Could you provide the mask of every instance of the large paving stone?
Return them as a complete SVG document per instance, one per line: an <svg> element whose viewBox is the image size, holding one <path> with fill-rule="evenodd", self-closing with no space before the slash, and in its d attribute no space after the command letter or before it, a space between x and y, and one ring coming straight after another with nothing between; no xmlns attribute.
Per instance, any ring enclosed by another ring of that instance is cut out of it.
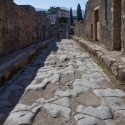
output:
<svg viewBox="0 0 125 125"><path fill-rule="evenodd" d="M75 118L77 125L101 125L101 120L97 118L90 116L82 114L78 114L74 116L76 117Z"/></svg>
<svg viewBox="0 0 125 125"><path fill-rule="evenodd" d="M102 104L103 106L107 106L111 108L113 111L124 110L125 110L125 104L123 100L121 99L123 98L115 97L104 97L100 98L102 99Z"/></svg>
<svg viewBox="0 0 125 125"><path fill-rule="evenodd" d="M81 105L79 105L77 109L77 112L85 114L90 116L95 117L102 120L111 119L113 117L111 111L109 107L103 106L97 107L99 108L94 108L90 106L91 107L85 107Z"/></svg>
<svg viewBox="0 0 125 125"><path fill-rule="evenodd" d="M61 106L54 104L48 103L46 104L45 105L45 109L49 112L52 117L56 118L60 116L67 117L65 118L70 118L71 116L71 109L66 107Z"/></svg>
<svg viewBox="0 0 125 125"><path fill-rule="evenodd" d="M118 89L114 90L110 88L106 88L108 89L95 89L94 91L95 95L96 95L100 97L124 97L125 95L125 94L122 90Z"/></svg>
<svg viewBox="0 0 125 125"><path fill-rule="evenodd" d="M28 124L26 125L31 125L35 116L35 114L31 112L25 111L18 111L20 112L15 112L10 115L6 120L4 124L5 125L23 125Z"/></svg>
<svg viewBox="0 0 125 125"><path fill-rule="evenodd" d="M26 90L41 90L45 89L46 86L51 83L54 84L59 84L59 80L60 76L59 74L56 74L48 78L46 78L39 84L36 83L38 82L34 82L27 87Z"/></svg>
<svg viewBox="0 0 125 125"><path fill-rule="evenodd" d="M89 91L89 89L88 88L84 86L76 85L75 87L74 85L73 91L74 93L79 94L85 93Z"/></svg>
<svg viewBox="0 0 125 125"><path fill-rule="evenodd" d="M70 105L69 102L69 98L68 97L64 97L62 98L61 98L57 100L52 102L54 104L56 104L64 107L68 107L69 109Z"/></svg>
<svg viewBox="0 0 125 125"><path fill-rule="evenodd" d="M92 82L86 80L86 81L82 79L77 79L73 82L73 86L79 85L82 86L89 87L87 88L98 89L102 87L94 83L90 83Z"/></svg>
<svg viewBox="0 0 125 125"><path fill-rule="evenodd" d="M28 124L32 124L33 120L35 116L42 107L43 109L43 106L41 105L37 105L39 104L30 106L22 104L18 103L20 104L16 105L16 106L10 113L10 114L6 120L4 124L5 125L13 125Z"/></svg>

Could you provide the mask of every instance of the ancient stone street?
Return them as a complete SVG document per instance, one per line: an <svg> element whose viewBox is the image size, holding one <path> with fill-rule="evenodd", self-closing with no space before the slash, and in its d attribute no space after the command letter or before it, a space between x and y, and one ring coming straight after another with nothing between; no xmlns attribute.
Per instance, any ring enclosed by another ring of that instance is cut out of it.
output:
<svg viewBox="0 0 125 125"><path fill-rule="evenodd" d="M114 83L112 83L110 79L88 54L85 50L72 40L64 39L60 40L55 40L54 42L50 43L48 47L42 50L32 61L32 63L26 66L21 70L9 81L4 86L0 88L0 103L1 101L0 110L0 125L37 125L125 125L125 94L123 91L116 88Z"/></svg>

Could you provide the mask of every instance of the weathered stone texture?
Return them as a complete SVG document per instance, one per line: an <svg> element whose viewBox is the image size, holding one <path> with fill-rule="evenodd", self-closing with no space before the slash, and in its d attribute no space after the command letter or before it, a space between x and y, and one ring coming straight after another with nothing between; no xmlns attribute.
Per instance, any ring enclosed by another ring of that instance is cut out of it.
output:
<svg viewBox="0 0 125 125"><path fill-rule="evenodd" d="M17 49L25 47L33 43L37 42L53 35L51 30L51 26L49 21L42 12L39 12L39 13L35 11L35 8L29 5L21 5L19 6L14 3L13 0L0 0L0 55L3 55L9 53L9 52L17 50Z"/></svg>
<svg viewBox="0 0 125 125"><path fill-rule="evenodd" d="M122 0L122 51L125 56L125 0Z"/></svg>
<svg viewBox="0 0 125 125"><path fill-rule="evenodd" d="M90 40L92 39L91 28L91 24L93 24L93 13L94 9L100 5L100 0L89 0L86 4L85 16L84 17L83 24L82 21L79 21L75 26L75 35L86 38Z"/></svg>
<svg viewBox="0 0 125 125"><path fill-rule="evenodd" d="M100 14L100 43L106 46L107 48L112 49L113 46L112 41L113 37L112 39L112 22L113 24L112 19L112 14L111 10L112 8L111 1L109 0L107 0L107 3L105 3L105 0L101 0L101 4L100 7L101 5ZM106 9L107 6L107 11Z"/></svg>
<svg viewBox="0 0 125 125"><path fill-rule="evenodd" d="M124 24L125 18L125 0L89 0L86 5L86 10L85 15L83 21L83 23L80 21L76 23L75 28L75 35L76 35L83 38L94 41L98 41L101 44L107 46L105 47L111 50L122 50L123 54L125 54L125 28Z"/></svg>

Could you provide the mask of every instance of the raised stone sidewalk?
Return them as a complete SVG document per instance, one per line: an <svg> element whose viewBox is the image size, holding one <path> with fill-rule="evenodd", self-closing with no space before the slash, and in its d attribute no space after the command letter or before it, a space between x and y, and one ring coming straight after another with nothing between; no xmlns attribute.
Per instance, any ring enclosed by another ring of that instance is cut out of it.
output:
<svg viewBox="0 0 125 125"><path fill-rule="evenodd" d="M23 49L18 50L9 54L6 56L0 58L0 85L3 85L5 81L12 77L15 73L21 69L27 64L31 61L38 51L42 49L48 45L48 43L52 42L54 39L54 37L50 37L52 38L49 38L43 41L36 44L33 44L28 47L27 47Z"/></svg>
<svg viewBox="0 0 125 125"><path fill-rule="evenodd" d="M84 47L84 49L88 51L92 54L97 57L99 61L103 64L103 66L109 70L116 78L124 82L125 82L125 57L121 57L121 56L120 52L112 51L114 52L106 50L105 48L91 42L85 40L81 38L76 37L78 36L73 36L72 39L79 43L80 43L80 45Z"/></svg>

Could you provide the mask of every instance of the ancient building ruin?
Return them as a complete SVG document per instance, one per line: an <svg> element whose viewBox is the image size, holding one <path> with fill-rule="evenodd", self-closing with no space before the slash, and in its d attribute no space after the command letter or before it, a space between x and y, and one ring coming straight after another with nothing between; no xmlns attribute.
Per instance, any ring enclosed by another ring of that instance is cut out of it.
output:
<svg viewBox="0 0 125 125"><path fill-rule="evenodd" d="M80 37L82 37L89 40L96 41L101 44L106 46L108 49L113 50L121 50L123 55L124 53L125 55L125 23L124 25L125 19L125 0L89 0L86 5L86 10L85 15L83 21L80 21L76 23L75 28L75 34Z"/></svg>
<svg viewBox="0 0 125 125"><path fill-rule="evenodd" d="M0 0L0 56L3 55L4 55L12 51L14 51L20 48L22 48L34 43L38 42L53 35L53 33L50 22L42 12L36 12L34 7L33 7L29 5L17 5L12 1L14 0Z"/></svg>

